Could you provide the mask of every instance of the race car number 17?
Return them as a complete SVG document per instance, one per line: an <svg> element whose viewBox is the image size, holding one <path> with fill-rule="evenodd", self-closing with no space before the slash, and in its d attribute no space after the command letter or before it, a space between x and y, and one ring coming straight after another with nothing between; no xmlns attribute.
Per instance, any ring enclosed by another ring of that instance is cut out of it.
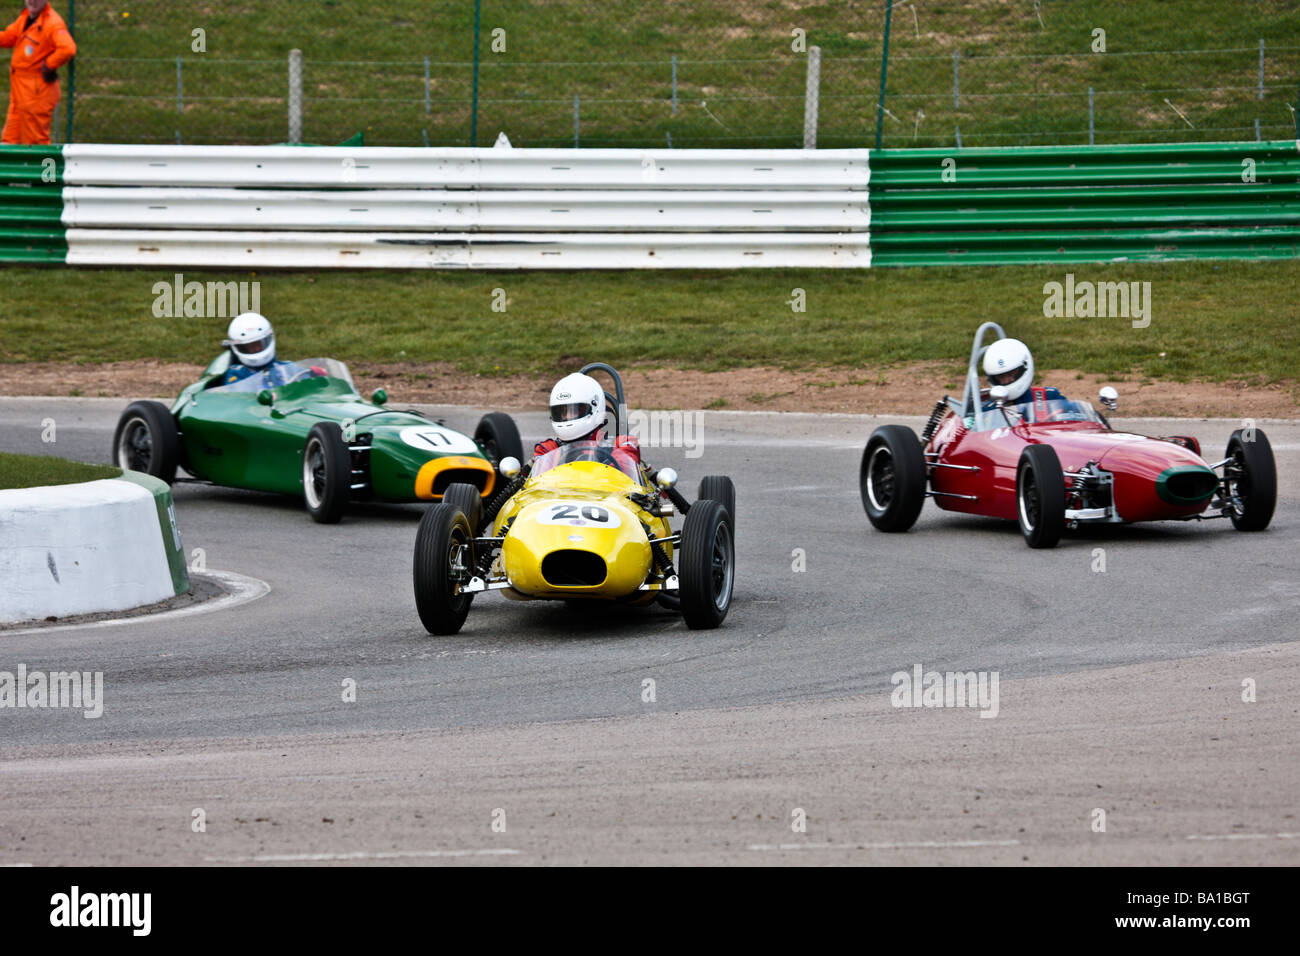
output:
<svg viewBox="0 0 1300 956"><path fill-rule="evenodd" d="M604 527L618 527L621 523L618 515L608 509L598 505L587 505L557 503L546 506L538 519L541 524L581 527L599 526Z"/></svg>

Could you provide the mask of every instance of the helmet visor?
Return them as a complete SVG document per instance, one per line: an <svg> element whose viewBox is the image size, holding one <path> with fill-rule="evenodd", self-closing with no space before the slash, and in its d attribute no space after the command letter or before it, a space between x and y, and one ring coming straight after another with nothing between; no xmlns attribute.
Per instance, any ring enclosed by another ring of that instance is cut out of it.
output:
<svg viewBox="0 0 1300 956"><path fill-rule="evenodd" d="M265 337L249 342L232 342L231 347L236 356L241 359L257 355L265 351L274 344L274 334L269 334Z"/></svg>
<svg viewBox="0 0 1300 956"><path fill-rule="evenodd" d="M593 409L591 403L564 403L550 406L551 422L568 422L578 420L590 414Z"/></svg>
<svg viewBox="0 0 1300 956"><path fill-rule="evenodd" d="M989 380L991 384L995 386L1002 385L1010 385L1018 379L1025 373L1027 366L1022 365L1017 368L1004 372L989 375Z"/></svg>

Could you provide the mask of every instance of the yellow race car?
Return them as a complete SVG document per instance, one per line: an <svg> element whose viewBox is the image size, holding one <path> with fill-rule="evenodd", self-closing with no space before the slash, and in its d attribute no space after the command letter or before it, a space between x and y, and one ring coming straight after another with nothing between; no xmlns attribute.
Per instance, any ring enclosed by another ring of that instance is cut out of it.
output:
<svg viewBox="0 0 1300 956"><path fill-rule="evenodd" d="M717 628L724 620L731 604L735 565L734 526L735 489L729 477L709 476L701 481L698 501L690 505L676 488L676 474L671 468L653 470L640 461L636 442L627 437L626 406L621 376L604 362L585 366L581 373L602 372L612 378L615 394L605 393L614 418L613 436L560 444L524 465L509 457L500 463L500 472L510 481L485 505L474 485L453 484L423 516L416 535L413 576L416 605L421 622L431 634L446 635L460 631L476 593L495 590L514 600L612 601L634 605L657 603L679 610L691 629ZM673 533L668 519L678 512L685 516L680 530Z"/></svg>

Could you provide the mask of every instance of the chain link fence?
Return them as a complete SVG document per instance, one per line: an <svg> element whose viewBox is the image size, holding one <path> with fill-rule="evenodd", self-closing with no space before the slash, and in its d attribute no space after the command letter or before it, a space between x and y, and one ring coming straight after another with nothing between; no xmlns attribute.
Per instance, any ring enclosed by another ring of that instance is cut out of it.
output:
<svg viewBox="0 0 1300 956"><path fill-rule="evenodd" d="M1259 0L1243 5L1181 0L1178 5L1130 2L978 2L929 6L912 0L888 4L839 0L803 5L782 0L426 0L191 3L169 0L55 0L80 45L73 75L65 80L59 136L73 141L206 144L363 141L368 145L490 145L501 131L517 146L734 147L883 146L948 146L1271 139L1295 137L1300 61L1300 18L1287 3ZM300 51L300 81L291 79L294 50ZM1154 10L1170 22L1147 24Z"/></svg>

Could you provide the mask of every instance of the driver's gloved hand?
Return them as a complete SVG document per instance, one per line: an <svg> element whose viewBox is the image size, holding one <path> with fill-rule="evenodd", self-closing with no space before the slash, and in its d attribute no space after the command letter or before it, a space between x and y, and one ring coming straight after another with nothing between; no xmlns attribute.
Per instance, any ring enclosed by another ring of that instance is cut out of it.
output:
<svg viewBox="0 0 1300 956"><path fill-rule="evenodd" d="M47 84L52 84L58 81L58 74L56 70L43 65L41 68L42 77Z"/></svg>

